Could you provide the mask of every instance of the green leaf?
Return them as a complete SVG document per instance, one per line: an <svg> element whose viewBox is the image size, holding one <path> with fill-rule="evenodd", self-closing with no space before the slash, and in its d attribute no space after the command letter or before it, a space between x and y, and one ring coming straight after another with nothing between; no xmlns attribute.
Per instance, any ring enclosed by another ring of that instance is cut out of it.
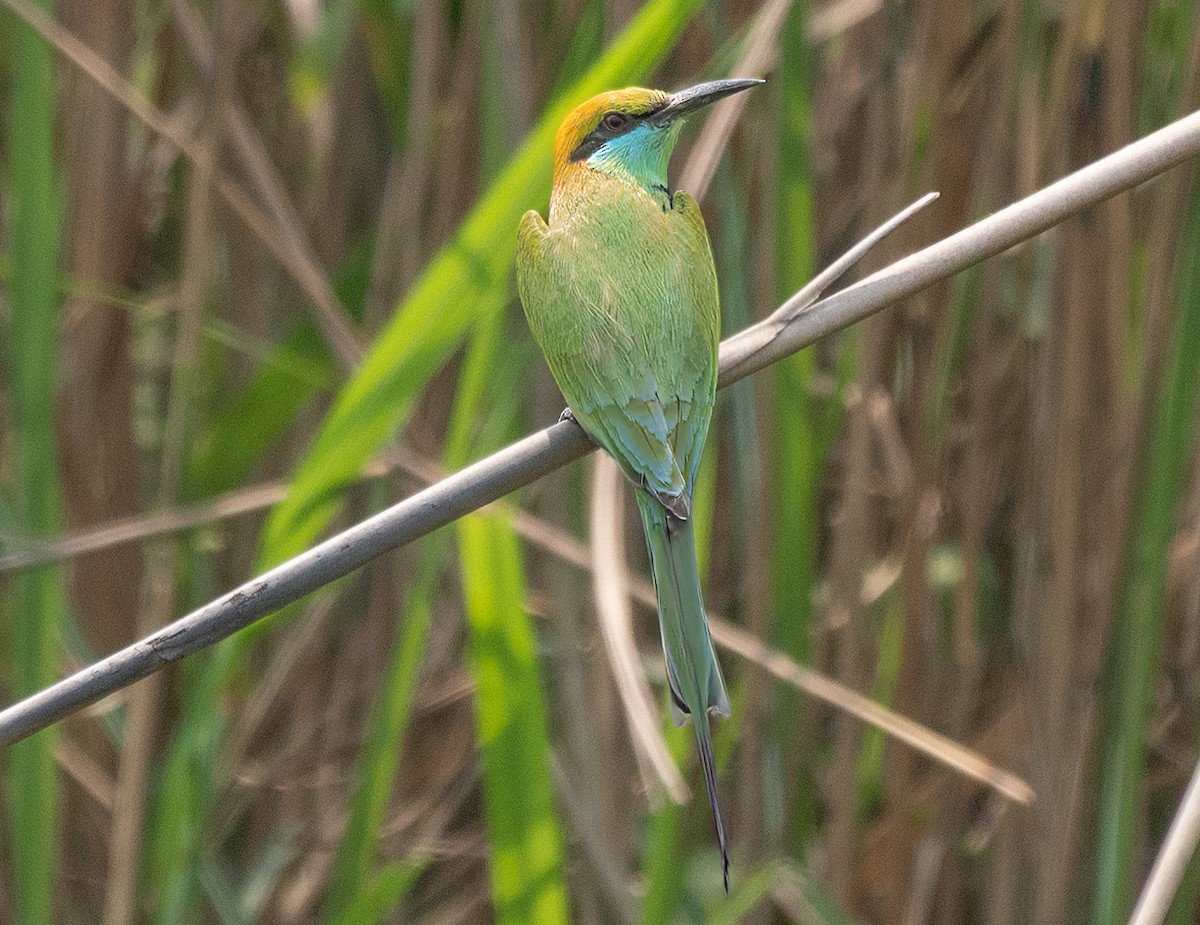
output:
<svg viewBox="0 0 1200 925"><path fill-rule="evenodd" d="M370 879L357 894L342 916L335 921L335 925L376 925L384 920L395 908L412 887L428 865L428 859L413 863L402 862L386 866Z"/></svg>
<svg viewBox="0 0 1200 925"><path fill-rule="evenodd" d="M331 923L360 921L351 917L351 910L357 908L371 878L371 871L380 829L383 824L403 750L404 735L410 715L439 581L449 546L449 537L436 536L425 540L417 578L407 595L393 656L374 707L350 802L347 825L338 848L325 901L325 920Z"/></svg>
<svg viewBox="0 0 1200 925"><path fill-rule="evenodd" d="M815 352L809 348L775 365L770 373L774 398L773 461L771 467L774 534L771 569L773 612L772 643L802 664L810 660L814 589L818 580L821 476L837 427L839 402L816 396L812 384L818 372ZM795 2L781 36L780 73L777 80L778 176L776 189L775 252L776 296L786 299L804 285L815 272L817 231L812 163L812 52L807 43L807 3ZM797 783L775 788L790 805L766 807L767 818L791 822L790 842L798 851L818 825L817 789L811 759L791 757L796 736L805 736L805 711L796 691L781 687L767 751L768 767Z"/></svg>
<svg viewBox="0 0 1200 925"><path fill-rule="evenodd" d="M12 261L5 340L12 399L11 451L17 494L12 507L17 526L26 537L52 536L59 529L60 505L53 427L59 306L57 292L61 208L54 164L54 86L49 49L39 36L4 13L0 20L8 34L11 87L8 147ZM47 925L51 922L56 842L57 784L53 753L57 733L50 728L12 747L8 755L13 909L20 925ZM19 575L7 588L6 626L10 650L11 694L20 699L56 680L57 633L65 612L65 597L59 573L50 567Z"/></svg>
<svg viewBox="0 0 1200 925"><path fill-rule="evenodd" d="M1200 367L1196 360L1196 344L1200 342L1200 193L1194 193L1185 241L1174 328L1164 366L1161 390L1145 445L1145 462L1132 513L1132 528L1117 611L1106 705L1106 739L1101 761L1101 781L1092 921L1100 925L1124 924L1132 905L1132 877L1142 812L1144 755L1151 698L1156 681L1165 611L1167 569L1180 501L1193 455Z"/></svg>
<svg viewBox="0 0 1200 925"><path fill-rule="evenodd" d="M684 823L687 806L664 802L663 806L649 818L646 832L644 857L642 865L646 886L639 922L643 925L668 925L673 919L683 891L686 855L683 844ZM664 737L673 760L678 763L686 761L695 747L695 739L691 728L676 727L668 720L664 725Z"/></svg>
<svg viewBox="0 0 1200 925"><path fill-rule="evenodd" d="M189 497L206 498L240 484L263 455L294 423L301 409L336 381L336 368L322 339L310 321L302 321L272 351L240 394L217 412L205 435L192 452L186 483Z"/></svg>
<svg viewBox="0 0 1200 925"><path fill-rule="evenodd" d="M485 807L491 851L490 858L493 903L497 925L566 922L568 918L562 834L555 809L544 701L533 629L524 608L524 572L518 540L502 514L475 514L459 522L460 568L470 630L470 666L476 682L476 711L479 742L483 758Z"/></svg>

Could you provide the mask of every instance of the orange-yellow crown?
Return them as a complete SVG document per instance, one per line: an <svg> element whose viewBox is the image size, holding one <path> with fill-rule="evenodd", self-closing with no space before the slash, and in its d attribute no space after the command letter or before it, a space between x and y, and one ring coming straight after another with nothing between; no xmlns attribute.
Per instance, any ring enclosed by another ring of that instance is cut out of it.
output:
<svg viewBox="0 0 1200 925"><path fill-rule="evenodd" d="M581 104L566 117L559 129L556 140L555 172L557 177L571 162L571 155L588 136L597 129L604 117L610 113L618 113L626 116L637 117L644 116L666 105L669 95L664 91L634 87L602 93Z"/></svg>

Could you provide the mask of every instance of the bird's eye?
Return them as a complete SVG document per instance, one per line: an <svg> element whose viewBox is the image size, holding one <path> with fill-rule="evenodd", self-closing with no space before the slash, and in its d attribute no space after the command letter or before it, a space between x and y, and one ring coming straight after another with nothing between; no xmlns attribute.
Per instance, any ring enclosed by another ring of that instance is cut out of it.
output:
<svg viewBox="0 0 1200 925"><path fill-rule="evenodd" d="M627 116L618 112L610 112L605 115L602 120L603 127L609 131L614 132L619 131L624 128L628 120Z"/></svg>

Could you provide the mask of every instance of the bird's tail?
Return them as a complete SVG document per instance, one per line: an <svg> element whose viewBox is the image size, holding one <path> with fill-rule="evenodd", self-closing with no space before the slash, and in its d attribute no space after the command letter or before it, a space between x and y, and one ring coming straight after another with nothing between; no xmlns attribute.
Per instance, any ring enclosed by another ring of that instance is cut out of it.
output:
<svg viewBox="0 0 1200 925"><path fill-rule="evenodd" d="M646 537L657 596L661 630L672 703L672 716L680 726L689 714L692 718L718 841L722 856L725 886L728 892L728 855L717 795L715 766L712 752L709 712L728 717L730 710L728 697L712 644L702 598L692 520L682 520L668 511L649 493L639 489L637 498Z"/></svg>

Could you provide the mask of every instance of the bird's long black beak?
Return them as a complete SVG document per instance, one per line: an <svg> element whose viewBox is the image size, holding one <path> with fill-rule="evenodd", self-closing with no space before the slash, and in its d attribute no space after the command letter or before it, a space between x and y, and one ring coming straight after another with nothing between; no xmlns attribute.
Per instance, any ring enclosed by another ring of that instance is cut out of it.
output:
<svg viewBox="0 0 1200 925"><path fill-rule="evenodd" d="M666 104L650 116L655 120L672 120L683 117L728 96L760 85L766 82L761 79L728 79L701 83L675 93L670 96Z"/></svg>

